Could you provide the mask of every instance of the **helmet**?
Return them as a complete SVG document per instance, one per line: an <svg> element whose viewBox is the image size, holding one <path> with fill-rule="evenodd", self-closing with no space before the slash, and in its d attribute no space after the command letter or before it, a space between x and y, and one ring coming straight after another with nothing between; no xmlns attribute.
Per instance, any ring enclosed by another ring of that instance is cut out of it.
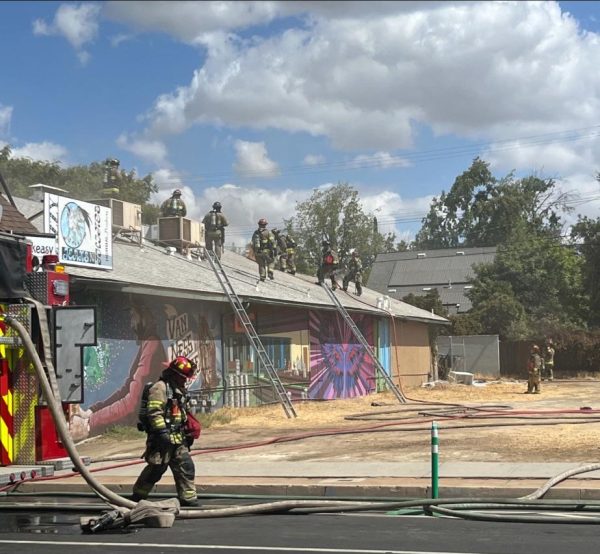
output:
<svg viewBox="0 0 600 554"><path fill-rule="evenodd" d="M357 250L355 250L352 252L352 256L354 257L358 257L359 254Z"/></svg>
<svg viewBox="0 0 600 554"><path fill-rule="evenodd" d="M221 203L217 201L213 203L212 208L216 210L220 210L222 206L221 207Z"/></svg>
<svg viewBox="0 0 600 554"><path fill-rule="evenodd" d="M532 347L532 351L536 352L540 350L539 349L538 345L533 345Z"/></svg>
<svg viewBox="0 0 600 554"><path fill-rule="evenodd" d="M261 227L266 227L268 224L267 220L264 218L262 218L258 220L258 226Z"/></svg>
<svg viewBox="0 0 600 554"><path fill-rule="evenodd" d="M175 189L173 192L173 196L181 196L181 194L182 194L180 189Z"/></svg>
<svg viewBox="0 0 600 554"><path fill-rule="evenodd" d="M272 228L271 231L274 234L279 234L280 231L276 228Z"/></svg>
<svg viewBox="0 0 600 554"><path fill-rule="evenodd" d="M184 356L178 356L170 362L167 368L175 373L188 379L193 378L197 367L196 363Z"/></svg>
<svg viewBox="0 0 600 554"><path fill-rule="evenodd" d="M323 247L330 246L330 242L328 240L324 240L323 239L322 244Z"/></svg>

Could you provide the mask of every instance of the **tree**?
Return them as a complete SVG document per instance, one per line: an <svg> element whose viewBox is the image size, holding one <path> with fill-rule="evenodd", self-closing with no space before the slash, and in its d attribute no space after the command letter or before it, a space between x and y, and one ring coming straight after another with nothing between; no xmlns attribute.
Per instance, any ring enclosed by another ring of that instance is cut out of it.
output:
<svg viewBox="0 0 600 554"><path fill-rule="evenodd" d="M403 297L402 301L414 306L443 317L448 317L448 312L442 303L438 289L436 288L423 295L416 295L411 293Z"/></svg>
<svg viewBox="0 0 600 554"><path fill-rule="evenodd" d="M585 293L587 297L585 318L589 326L594 327L600 327L600 217L594 220L587 217L580 217L577 223L572 227L571 236L575 240L583 242L579 245L579 250L583 258L583 280Z"/></svg>
<svg viewBox="0 0 600 554"><path fill-rule="evenodd" d="M478 321L481 327L481 332L498 334L503 338L515 339L542 334L549 326L561 323L566 325L577 326L583 323L582 307L584 299L582 284L582 260L569 246L543 233L532 234L524 221L512 231L505 244L499 246L493 263L475 266L476 277L469 293L473 306L470 316Z"/></svg>
<svg viewBox="0 0 600 554"><path fill-rule="evenodd" d="M12 195L28 198L31 192L29 186L40 183L64 189L74 198L87 201L102 198L102 190L105 186L106 162L93 162L88 165L78 165L64 168L56 163L37 161L26 158L14 158L9 145L0 149L0 172L4 177L10 187ZM117 198L124 201L142 205L143 213L147 210L150 215L158 214L158 207L148 203L151 195L159 189L153 181L152 175L148 175L140 179L133 170L129 171L119 169L115 176L115 183L119 190Z"/></svg>
<svg viewBox="0 0 600 554"><path fill-rule="evenodd" d="M374 224L374 216L364 213L356 190L347 183L341 183L326 189L315 190L309 199L296 205L296 216L284 221L286 231L297 240L297 271L305 273L314 273L319 266L323 239L328 239L337 250L341 260L349 256L353 249L358 249L364 270L364 280L366 281L371 267L378 253L394 250L395 234L380 234Z"/></svg>
<svg viewBox="0 0 600 554"><path fill-rule="evenodd" d="M424 249L495 246L506 242L516 226L525 226L529 231L554 236L560 235L561 223L558 211L571 211L567 204L570 195L557 193L555 182L551 179L542 179L532 175L521 179L515 179L513 172L498 181L489 170L489 163L476 157L469 169L456 178L449 192L442 191L439 199L435 197L415 239L416 247Z"/></svg>

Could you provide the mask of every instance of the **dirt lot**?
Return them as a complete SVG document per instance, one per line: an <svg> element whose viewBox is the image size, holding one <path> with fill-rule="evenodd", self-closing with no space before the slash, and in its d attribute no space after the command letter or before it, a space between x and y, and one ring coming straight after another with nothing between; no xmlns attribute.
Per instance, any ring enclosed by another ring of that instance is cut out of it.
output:
<svg viewBox="0 0 600 554"><path fill-rule="evenodd" d="M600 380L544 382L540 395L525 395L526 384L522 381L488 382L485 386L439 385L433 388L411 388L403 392L410 400L407 404L399 404L391 393L387 393L349 400L301 403L295 405L298 417L290 421L286 418L281 406L227 410L230 423L215 423L203 430L202 436L194 447L205 449L266 441L275 437L301 436L300 440L268 444L253 448L236 449L225 453L205 454L212 460L248 461L269 459L287 461L329 461L340 460L425 461L429 460L431 420L437 421L440 429L440 459L452 461L600 462ZM86 441L79 446L80 453L95 459L127 454L139 456L143 448L143 437L140 433L139 438L129 439L103 436Z"/></svg>

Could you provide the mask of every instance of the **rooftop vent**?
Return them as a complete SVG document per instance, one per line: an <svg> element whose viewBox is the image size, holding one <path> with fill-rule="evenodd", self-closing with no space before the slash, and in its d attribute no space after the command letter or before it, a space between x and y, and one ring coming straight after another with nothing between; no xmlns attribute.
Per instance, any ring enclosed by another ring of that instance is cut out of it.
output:
<svg viewBox="0 0 600 554"><path fill-rule="evenodd" d="M455 254L458 256L464 256L465 254L465 252L463 251L457 251Z"/></svg>
<svg viewBox="0 0 600 554"><path fill-rule="evenodd" d="M426 257L426 253L422 252L418 252L420 253L417 253L417 258L424 258Z"/></svg>

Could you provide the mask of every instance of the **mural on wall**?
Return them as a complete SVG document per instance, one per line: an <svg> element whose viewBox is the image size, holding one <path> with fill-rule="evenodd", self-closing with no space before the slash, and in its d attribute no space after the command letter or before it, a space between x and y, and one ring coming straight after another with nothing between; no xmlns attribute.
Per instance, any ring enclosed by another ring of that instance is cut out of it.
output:
<svg viewBox="0 0 600 554"><path fill-rule="evenodd" d="M221 374L217 370L217 338L220 318L216 311L200 310L201 304L177 302L164 303L155 297L120 297L115 295L110 297L100 296L94 300L99 309L98 345L85 354L85 403L73 412L70 423L71 433L76 440L98 434L115 425L135 425L142 391L145 383L157 380L168 361L178 355L188 356L198 364L198 376L191 389L205 387L207 383L219 383Z"/></svg>
<svg viewBox="0 0 600 554"><path fill-rule="evenodd" d="M357 340L342 318L336 313L330 313L310 311L309 316L311 351L311 380L308 392L309 398L320 399L349 398L369 394L375 388L375 368L371 357ZM369 344L373 344L373 318L363 315L352 318Z"/></svg>

